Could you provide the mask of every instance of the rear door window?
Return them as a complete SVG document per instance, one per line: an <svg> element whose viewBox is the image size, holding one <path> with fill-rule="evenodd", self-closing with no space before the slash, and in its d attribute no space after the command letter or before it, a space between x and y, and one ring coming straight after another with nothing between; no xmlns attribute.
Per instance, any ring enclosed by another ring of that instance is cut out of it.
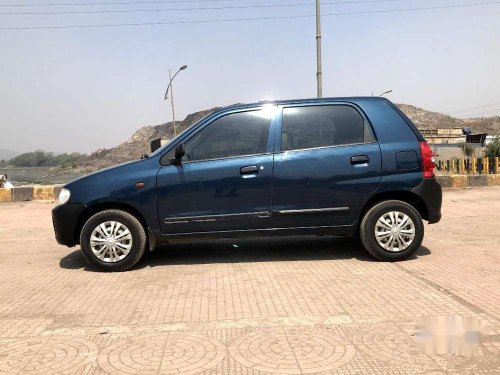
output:
<svg viewBox="0 0 500 375"><path fill-rule="evenodd" d="M324 105L320 106L288 107L283 108L283 119L281 139L281 151L295 150L353 144L368 142L373 142L375 138L370 126L355 108L345 105Z"/></svg>

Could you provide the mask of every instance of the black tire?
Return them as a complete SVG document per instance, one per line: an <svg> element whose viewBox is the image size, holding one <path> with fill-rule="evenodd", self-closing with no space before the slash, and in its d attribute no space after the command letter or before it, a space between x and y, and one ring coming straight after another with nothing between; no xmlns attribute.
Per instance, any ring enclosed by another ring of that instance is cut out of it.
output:
<svg viewBox="0 0 500 375"><path fill-rule="evenodd" d="M394 200L389 200L377 204L368 211L363 218L360 227L360 238L367 251L379 260L388 261L397 261L406 259L412 256L421 245L424 237L424 227L422 219L418 211L412 206L406 202ZM376 238L375 228L378 220L385 214L392 211L397 211L406 214L413 222L415 230L415 237L411 243L406 249L396 252L392 252L383 248L378 242Z"/></svg>
<svg viewBox="0 0 500 375"><path fill-rule="evenodd" d="M136 217L124 211L112 209L102 211L95 214L87 220L82 229L80 236L80 243L82 252L84 257L88 263L95 266L101 270L106 271L124 271L134 266L141 258L145 252L147 240L145 231L142 225ZM108 221L115 221L121 223L129 230L132 237L132 246L128 254L121 260L114 262L106 262L98 258L93 252L90 245L91 234L97 226Z"/></svg>

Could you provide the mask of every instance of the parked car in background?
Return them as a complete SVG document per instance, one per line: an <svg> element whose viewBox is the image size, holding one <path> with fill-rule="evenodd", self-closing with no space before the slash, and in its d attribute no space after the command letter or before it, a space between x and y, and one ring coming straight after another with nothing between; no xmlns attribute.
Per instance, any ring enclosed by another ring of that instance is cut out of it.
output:
<svg viewBox="0 0 500 375"><path fill-rule="evenodd" d="M128 269L137 263L147 249L153 250L159 243L198 239L236 237L308 235L359 236L365 248L378 259L392 261L408 258L420 247L424 236L423 220L433 223L440 221L442 193L433 173L434 165L431 150L413 123L387 99L370 97L278 101L227 107L208 116L144 159L102 170L67 184L61 192L58 206L53 209L53 221L57 242L67 246L80 245L86 260L104 270L119 271Z"/></svg>

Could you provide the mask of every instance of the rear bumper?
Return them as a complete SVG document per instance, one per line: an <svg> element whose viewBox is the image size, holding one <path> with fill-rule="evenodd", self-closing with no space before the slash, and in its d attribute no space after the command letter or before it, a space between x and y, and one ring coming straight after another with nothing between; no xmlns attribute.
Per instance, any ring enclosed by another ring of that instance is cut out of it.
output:
<svg viewBox="0 0 500 375"><path fill-rule="evenodd" d="M82 204L64 204L55 207L52 211L52 218L56 241L60 244L71 247L76 245L78 241L75 234L79 217L85 209L87 207Z"/></svg>
<svg viewBox="0 0 500 375"><path fill-rule="evenodd" d="M420 197L426 206L428 214L427 220L429 224L436 223L440 221L442 214L441 215L442 195L442 189L441 187L435 178L425 178L419 186L416 187L411 191Z"/></svg>

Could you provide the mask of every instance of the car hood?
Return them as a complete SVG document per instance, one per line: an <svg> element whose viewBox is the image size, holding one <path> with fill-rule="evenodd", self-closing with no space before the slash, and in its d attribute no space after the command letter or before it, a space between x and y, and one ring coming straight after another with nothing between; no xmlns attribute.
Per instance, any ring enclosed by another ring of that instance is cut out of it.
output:
<svg viewBox="0 0 500 375"><path fill-rule="evenodd" d="M156 175L160 167L158 160L154 159L141 159L99 170L79 178L63 186L71 191L69 203L90 204L97 202L125 200L144 191L154 191L156 184ZM139 192L135 186L138 181L144 183L145 187Z"/></svg>
<svg viewBox="0 0 500 375"><path fill-rule="evenodd" d="M69 189L73 186L80 183L95 179L101 178L111 174L119 173L126 170L130 166L136 165L136 164L144 162L145 159L140 159L118 164L108 167L91 172L78 178L67 183L64 187Z"/></svg>

